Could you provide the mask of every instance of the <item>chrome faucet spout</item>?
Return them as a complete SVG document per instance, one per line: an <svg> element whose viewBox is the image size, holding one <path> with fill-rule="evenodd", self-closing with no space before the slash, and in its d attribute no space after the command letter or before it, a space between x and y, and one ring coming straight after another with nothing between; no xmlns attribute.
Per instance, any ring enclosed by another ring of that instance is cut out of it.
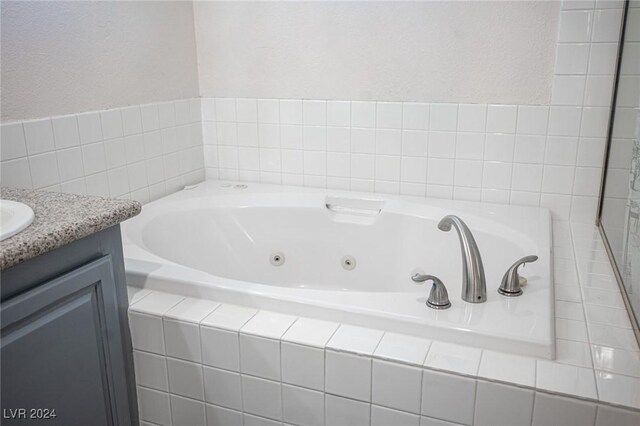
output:
<svg viewBox="0 0 640 426"><path fill-rule="evenodd" d="M459 237L462 256L462 299L470 303L481 303L485 302L487 296L485 275L482 261L478 247L474 238L469 228L458 216L452 215L447 215L438 224L439 229L446 232L450 231L453 226L457 232Z"/></svg>

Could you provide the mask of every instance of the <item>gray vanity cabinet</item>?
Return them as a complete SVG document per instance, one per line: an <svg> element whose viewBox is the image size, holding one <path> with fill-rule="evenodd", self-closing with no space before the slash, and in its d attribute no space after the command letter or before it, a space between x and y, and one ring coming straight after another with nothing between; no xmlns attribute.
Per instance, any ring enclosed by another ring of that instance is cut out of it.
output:
<svg viewBox="0 0 640 426"><path fill-rule="evenodd" d="M45 424L50 425L128 425L138 423L132 384L131 352L127 344L129 337L124 331L122 309L126 310L126 298L122 270L121 248L109 244L109 240L119 240L119 226L43 256L24 263L27 268L32 261L30 272L35 276L27 277L26 282L39 276L56 275L2 301L0 314L2 335L1 342L1 370L2 424L11 425ZM66 269L63 273L42 270L45 265ZM13 275L10 267L7 274L9 286ZM74 265L69 270L64 266L70 262Z"/></svg>

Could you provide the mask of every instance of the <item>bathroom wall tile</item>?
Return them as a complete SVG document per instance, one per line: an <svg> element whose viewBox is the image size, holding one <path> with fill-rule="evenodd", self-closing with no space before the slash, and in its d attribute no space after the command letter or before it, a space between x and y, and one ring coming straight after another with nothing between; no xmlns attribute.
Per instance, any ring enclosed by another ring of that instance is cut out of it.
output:
<svg viewBox="0 0 640 426"><path fill-rule="evenodd" d="M600 371L595 372L598 390L598 394L600 401L618 405L640 409L640 378Z"/></svg>
<svg viewBox="0 0 640 426"><path fill-rule="evenodd" d="M560 27L558 39L559 42L588 42L590 39L593 14L591 11L562 11L560 15Z"/></svg>
<svg viewBox="0 0 640 426"><path fill-rule="evenodd" d="M424 363L424 367L440 370L450 371L468 375L476 375L479 367L482 351L479 349L466 347L458 345L436 341L432 343L431 347Z"/></svg>
<svg viewBox="0 0 640 426"><path fill-rule="evenodd" d="M102 111L100 115L102 126L102 132L105 139L110 139L124 136L123 123L120 109L115 109L111 110Z"/></svg>
<svg viewBox="0 0 640 426"><path fill-rule="evenodd" d="M273 380L280 380L281 376L280 369L280 342L277 340L269 339L248 335L241 333L239 341L240 343L240 358L241 372L247 374Z"/></svg>
<svg viewBox="0 0 640 426"><path fill-rule="evenodd" d="M327 350L325 354L326 365L325 380L325 391L329 393L368 402L371 400L371 358L363 356L355 355Z"/></svg>
<svg viewBox="0 0 640 426"><path fill-rule="evenodd" d="M351 153L374 153L375 151L376 135L375 131L371 129L361 128L352 128L351 133Z"/></svg>
<svg viewBox="0 0 640 426"><path fill-rule="evenodd" d="M33 155L29 157L29 164L31 172L31 177L34 189L40 189L60 182L59 172L57 160L55 152L49 152L43 154Z"/></svg>
<svg viewBox="0 0 640 426"><path fill-rule="evenodd" d="M434 185L452 185L454 181L454 176L455 164L454 160L450 159L429 158L427 168L427 183ZM434 194L435 197L440 198L445 198Z"/></svg>
<svg viewBox="0 0 640 426"><path fill-rule="evenodd" d="M522 105L518 107L518 115L516 133L523 135L545 135L546 133L548 121L549 108L545 106L534 106Z"/></svg>
<svg viewBox="0 0 640 426"><path fill-rule="evenodd" d="M56 117L51 120L54 136L55 145L56 149L60 149L78 146L80 143L80 139L77 119L75 115L64 116ZM20 133L22 133L22 129L20 127Z"/></svg>
<svg viewBox="0 0 640 426"><path fill-rule="evenodd" d="M626 410L608 406L606 405L598 405L596 420L595 426L602 426L614 425L623 426L634 426L640 423L640 412L636 411Z"/></svg>
<svg viewBox="0 0 640 426"><path fill-rule="evenodd" d="M389 155L400 155L401 151L401 132L398 130L381 129L377 129L375 133L375 150L376 154Z"/></svg>
<svg viewBox="0 0 640 426"><path fill-rule="evenodd" d="M376 109L376 127L386 129L398 129L402 128L402 103L396 102L377 102Z"/></svg>
<svg viewBox="0 0 640 426"><path fill-rule="evenodd" d="M194 400L180 397L179 396L171 395L171 409L172 421L174 425L205 425L205 404Z"/></svg>
<svg viewBox="0 0 640 426"><path fill-rule="evenodd" d="M493 133L515 133L517 117L517 107L510 105L488 105L486 131Z"/></svg>
<svg viewBox="0 0 640 426"><path fill-rule="evenodd" d="M201 326L200 331L203 364L234 371L240 371L239 337L237 332Z"/></svg>
<svg viewBox="0 0 640 426"><path fill-rule="evenodd" d="M141 111L139 106L131 106L133 107L122 108L121 110L122 126L123 134L128 135L141 133L143 129L142 126L142 120Z"/></svg>
<svg viewBox="0 0 640 426"><path fill-rule="evenodd" d="M591 137L602 138L607 136L608 125L609 121L609 107L585 107L583 110L583 115L581 123L580 135L583 137Z"/></svg>
<svg viewBox="0 0 640 426"><path fill-rule="evenodd" d="M301 100L279 100L280 116L280 122L283 124L296 124L301 125L303 122L303 106Z"/></svg>
<svg viewBox="0 0 640 426"><path fill-rule="evenodd" d="M599 345L592 345L592 351L594 363L594 367L598 370L608 371L608 372L627 375L627 376L640 377L640 352L635 351L631 351Z"/></svg>
<svg viewBox="0 0 640 426"><path fill-rule="evenodd" d="M79 178L84 177L84 171L82 157L82 152L80 147L76 147L72 148L59 150L56 153L58 165L60 181L66 181Z"/></svg>
<svg viewBox="0 0 640 426"><path fill-rule="evenodd" d="M326 126L326 101L316 100L303 100L303 122L305 125L322 126Z"/></svg>
<svg viewBox="0 0 640 426"><path fill-rule="evenodd" d="M231 426L243 426L242 413L238 411L232 410L214 405L206 404L206 409L207 426L216 426L220 425Z"/></svg>
<svg viewBox="0 0 640 426"><path fill-rule="evenodd" d="M513 159L515 140L515 136L508 134L486 134L485 145L484 159L488 161L496 161L511 162Z"/></svg>
<svg viewBox="0 0 640 426"><path fill-rule="evenodd" d="M589 60L589 65L588 65L590 74L596 74L611 75L615 74L615 69L617 50L618 46L617 43L599 43L591 45Z"/></svg>
<svg viewBox="0 0 640 426"><path fill-rule="evenodd" d="M544 160L546 142L544 136L523 135L516 135L515 145L514 160L516 162L523 163L542 164Z"/></svg>
<svg viewBox="0 0 640 426"><path fill-rule="evenodd" d="M372 386L371 403L379 405L417 414L420 413L422 377L422 369L384 361L374 360L372 370Z"/></svg>
<svg viewBox="0 0 640 426"><path fill-rule="evenodd" d="M322 151L326 150L326 127L320 126L303 126L303 148L306 150Z"/></svg>
<svg viewBox="0 0 640 426"><path fill-rule="evenodd" d="M345 153L350 151L350 144L351 132L350 128L344 127L327 127L327 151L340 152L345 152Z"/></svg>
<svg viewBox="0 0 640 426"><path fill-rule="evenodd" d="M167 357L166 358L170 392L176 394L199 400L204 400L203 375L202 365Z"/></svg>
<svg viewBox="0 0 640 426"><path fill-rule="evenodd" d="M85 178L87 190L87 195L92 195L96 196L109 197L109 188L108 183L107 174L103 172L88 176Z"/></svg>
<svg viewBox="0 0 640 426"><path fill-rule="evenodd" d="M535 392L531 390L481 381L478 381L476 399L475 411L473 424L476 426L492 426L502 424L513 426L529 426L531 423Z"/></svg>
<svg viewBox="0 0 640 426"><path fill-rule="evenodd" d="M559 75L568 75L585 74L588 68L591 69L590 64L590 44L558 44L556 51L556 58L554 70L554 74Z"/></svg>
<svg viewBox="0 0 640 426"><path fill-rule="evenodd" d="M552 106L550 109L548 131L548 135L555 136L579 136L581 114L581 107L559 106Z"/></svg>
<svg viewBox="0 0 640 426"><path fill-rule="evenodd" d="M430 130L441 131L455 131L457 128L458 104L451 104L439 103L439 104L430 104L430 117L429 121L430 125Z"/></svg>
<svg viewBox="0 0 640 426"><path fill-rule="evenodd" d="M556 334L556 338L584 342L588 342L587 328L585 322L569 320L560 318L556 318L556 324L555 328Z"/></svg>
<svg viewBox="0 0 640 426"><path fill-rule="evenodd" d="M283 417L284 421L292 424L308 426L324 426L324 393L318 392L294 386L282 385L282 393Z"/></svg>
<svg viewBox="0 0 640 426"><path fill-rule="evenodd" d="M402 110L402 117L403 121L402 128L409 130L428 130L429 126L429 117L430 113L429 108L429 104L423 103L403 103Z"/></svg>
<svg viewBox="0 0 640 426"><path fill-rule="evenodd" d="M242 328L240 332L269 338L278 339L282 337L282 336L295 321L297 317L266 311L258 311Z"/></svg>
<svg viewBox="0 0 640 426"><path fill-rule="evenodd" d="M0 157L2 161L10 160L23 157L27 155L27 152L25 138L22 123L9 123L0 125L1 132L0 139Z"/></svg>
<svg viewBox="0 0 640 426"><path fill-rule="evenodd" d="M237 120L236 109L236 100L232 98L216 98L215 102L216 120L224 122L234 122Z"/></svg>
<svg viewBox="0 0 640 426"><path fill-rule="evenodd" d="M127 286L127 292L129 305L136 303L144 297L152 293L152 291L148 289L140 288L139 287Z"/></svg>
<svg viewBox="0 0 640 426"><path fill-rule="evenodd" d="M586 78L585 76L565 75L556 75L553 79L553 83L551 103L553 105L570 105L579 106L583 104L584 92Z"/></svg>
<svg viewBox="0 0 640 426"><path fill-rule="evenodd" d="M325 397L325 424L330 425L365 425L370 424L371 419L370 404L327 394Z"/></svg>
<svg viewBox="0 0 640 426"><path fill-rule="evenodd" d="M392 425L415 426L420 426L420 416L375 405L371 405L371 426L385 426Z"/></svg>
<svg viewBox="0 0 640 426"><path fill-rule="evenodd" d="M483 162L479 161L465 160L455 160L455 170L454 183L456 186L473 187L480 187L482 183L483 169Z"/></svg>
<svg viewBox="0 0 640 426"><path fill-rule="evenodd" d="M586 80L584 104L586 106L596 106L607 107L611 105L613 82L613 76L587 76Z"/></svg>
<svg viewBox="0 0 640 426"><path fill-rule="evenodd" d="M276 420L282 420L283 415L282 410L282 396L280 383L247 376L242 376L242 396L243 408L246 412Z"/></svg>
<svg viewBox="0 0 640 426"><path fill-rule="evenodd" d="M483 175L482 182L483 188L492 189L509 189L511 180L512 164L500 162L485 162L483 169Z"/></svg>
<svg viewBox="0 0 640 426"><path fill-rule="evenodd" d="M340 324L326 321L304 318L298 318L282 337L282 341L320 348L324 348L326 344L338 328Z"/></svg>
<svg viewBox="0 0 640 426"><path fill-rule="evenodd" d="M214 368L205 367L203 368L205 400L209 403L236 410L242 410L242 402L241 379L240 374Z"/></svg>
<svg viewBox="0 0 640 426"><path fill-rule="evenodd" d="M160 123L159 119L158 106L157 104L147 104L140 106L141 121L142 125L142 130L146 132L156 130L160 128Z"/></svg>
<svg viewBox="0 0 640 426"><path fill-rule="evenodd" d="M97 143L87 144L82 146L82 153L84 168L86 174L92 174L106 170L106 157L103 142L95 142Z"/></svg>
<svg viewBox="0 0 640 426"><path fill-rule="evenodd" d="M135 370L135 379L137 384L143 386L167 392L169 391L169 385L165 357L145 352L134 350L133 355Z"/></svg>
<svg viewBox="0 0 640 426"><path fill-rule="evenodd" d="M478 372L478 376L492 380L501 381L508 383L513 383L530 387L535 387L536 360L532 358L492 351L484 350L482 356Z"/></svg>
<svg viewBox="0 0 640 426"><path fill-rule="evenodd" d="M535 192L539 192L541 187L542 181L543 165L523 164L514 164L512 179L511 188L515 190Z"/></svg>
<svg viewBox="0 0 640 426"><path fill-rule="evenodd" d="M32 120L23 122L24 133L27 151L29 155L39 154L51 151L55 149L53 129L50 119L41 119L39 120Z"/></svg>
<svg viewBox="0 0 640 426"><path fill-rule="evenodd" d="M208 300L191 298L187 297L167 311L164 315L165 318L180 321L194 323L198 324L201 321L216 309L221 304Z"/></svg>
<svg viewBox="0 0 640 426"><path fill-rule="evenodd" d="M171 412L169 398L169 394L138 386L137 389L138 407L140 419L144 421L148 421L154 424L163 425L171 425Z"/></svg>
<svg viewBox="0 0 640 426"><path fill-rule="evenodd" d="M375 127L376 110L376 106L375 102L351 102L351 126L354 127L371 128Z"/></svg>
<svg viewBox="0 0 640 426"><path fill-rule="evenodd" d="M536 385L538 389L575 395L586 398L597 398L595 380L593 376L593 370L575 366L562 364L544 360L537 360Z"/></svg>
<svg viewBox="0 0 640 426"><path fill-rule="evenodd" d="M487 106L483 104L460 104L458 108L458 113L457 130L465 132L484 132L486 124Z"/></svg>
<svg viewBox="0 0 640 426"><path fill-rule="evenodd" d="M580 426L588 424L594 424L596 413L596 405L594 404L544 393L540 392L536 392L532 424L532 426L540 426L552 424L560 424L568 426Z"/></svg>
<svg viewBox="0 0 640 426"><path fill-rule="evenodd" d="M323 350L316 348L283 341L281 346L282 380L284 382L312 389L323 391L325 380L325 355Z"/></svg>
<svg viewBox="0 0 640 426"><path fill-rule="evenodd" d="M151 293L134 304L130 306L130 312L134 312L143 313L149 315L161 316L170 309L182 301L184 297L172 294L156 291L152 291Z"/></svg>
<svg viewBox="0 0 640 426"><path fill-rule="evenodd" d="M462 133L458 132L456 138L456 142L455 157L458 159L483 160L485 141L485 133Z"/></svg>
<svg viewBox="0 0 640 426"><path fill-rule="evenodd" d="M593 18L593 32L591 42L617 42L620 38L620 27L622 19L622 9L608 9L606 10L595 10Z"/></svg>
<svg viewBox="0 0 640 426"><path fill-rule="evenodd" d="M431 131L429 135L428 156L436 158L455 158L456 142L456 133L452 132L447 132Z"/></svg>
<svg viewBox="0 0 640 426"><path fill-rule="evenodd" d="M458 376L425 370L423 374L421 414L427 416L463 424L467 425L471 425L473 421L476 389L476 381L470 379L462 378Z"/></svg>
<svg viewBox="0 0 640 426"><path fill-rule="evenodd" d="M377 330L355 326L345 325L341 325L327 344L327 348L333 349L339 351L351 352L364 355L372 355L377 347L384 333L384 332Z"/></svg>

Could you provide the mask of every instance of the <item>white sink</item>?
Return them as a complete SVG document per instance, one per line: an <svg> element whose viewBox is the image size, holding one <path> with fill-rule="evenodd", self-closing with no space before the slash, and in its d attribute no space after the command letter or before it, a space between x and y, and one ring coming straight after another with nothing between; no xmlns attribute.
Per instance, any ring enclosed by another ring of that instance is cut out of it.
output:
<svg viewBox="0 0 640 426"><path fill-rule="evenodd" d="M33 210L28 206L22 203L6 200L0 200L0 241L8 238L20 232L29 226L33 222L34 216Z"/></svg>

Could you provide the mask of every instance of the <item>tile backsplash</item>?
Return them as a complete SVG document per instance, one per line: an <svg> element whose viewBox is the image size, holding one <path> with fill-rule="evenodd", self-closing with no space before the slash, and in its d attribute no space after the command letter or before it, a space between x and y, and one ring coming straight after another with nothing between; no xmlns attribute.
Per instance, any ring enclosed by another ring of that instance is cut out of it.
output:
<svg viewBox="0 0 640 426"><path fill-rule="evenodd" d="M1 185L6 186L135 199L144 203L176 191L189 184L196 183L204 178L200 102L198 98L167 102L18 122L3 123L1 127L0 165Z"/></svg>

